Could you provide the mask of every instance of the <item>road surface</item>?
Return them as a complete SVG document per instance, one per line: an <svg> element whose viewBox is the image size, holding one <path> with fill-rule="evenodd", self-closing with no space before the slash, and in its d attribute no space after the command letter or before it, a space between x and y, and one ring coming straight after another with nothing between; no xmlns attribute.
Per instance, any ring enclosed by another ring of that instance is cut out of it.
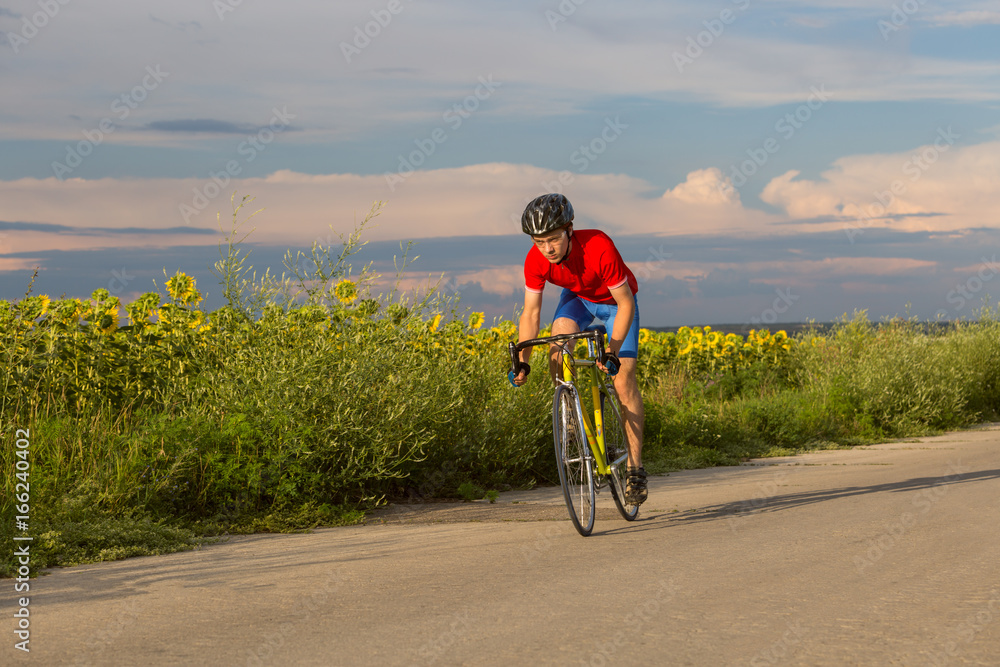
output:
<svg viewBox="0 0 1000 667"><path fill-rule="evenodd" d="M30 655L13 649L14 633L6 631L1 664L70 665L645 665L1000 665L1000 429L990 428L868 447L754 461L751 465L676 473L650 480L650 497L634 524L619 519L605 490L592 537L579 537L566 517L559 488L502 494L499 502L398 507L361 526L317 530L311 534L247 536L184 553L56 570L32 583ZM14 585L8 581L3 614L10 620Z"/></svg>

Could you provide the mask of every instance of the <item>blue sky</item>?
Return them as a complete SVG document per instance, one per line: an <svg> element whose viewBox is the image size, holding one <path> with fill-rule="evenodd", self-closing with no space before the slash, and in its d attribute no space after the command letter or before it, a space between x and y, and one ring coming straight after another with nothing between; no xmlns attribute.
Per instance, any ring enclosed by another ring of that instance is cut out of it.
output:
<svg viewBox="0 0 1000 667"><path fill-rule="evenodd" d="M1000 189L1000 9L988 2L772 2L732 0L704 3L586 0L535 3L402 0L268 3L250 0L147 2L0 0L0 80L8 93L0 102L0 298L18 298L38 265L36 292L79 297L106 286L128 301L179 269L197 276L210 307L222 303L209 266L217 258L218 214L228 219L232 191L255 196L254 263L279 268L283 252L348 232L375 200L387 201L362 257L389 277L400 241L415 240L420 258L400 279L413 289L440 279L470 308L509 317L522 299L520 265L528 246L514 221L527 201L545 191L562 191L575 203L579 226L608 230L641 280L640 305L644 323L655 326L828 320L855 309L868 309L873 318L909 313L925 318L970 317L993 285Z"/></svg>

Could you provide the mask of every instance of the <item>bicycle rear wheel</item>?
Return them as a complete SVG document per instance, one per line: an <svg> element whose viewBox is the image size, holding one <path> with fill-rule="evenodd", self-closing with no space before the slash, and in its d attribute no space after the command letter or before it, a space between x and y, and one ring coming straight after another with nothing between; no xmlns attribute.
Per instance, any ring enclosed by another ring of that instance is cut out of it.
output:
<svg viewBox="0 0 1000 667"><path fill-rule="evenodd" d="M556 388L553 405L553 430L556 460L560 479L570 517L577 531L584 536L588 536L593 528L595 517L595 486L592 457L578 415L578 401L576 393L571 387L561 385Z"/></svg>
<svg viewBox="0 0 1000 667"><path fill-rule="evenodd" d="M628 442L619 402L616 396L608 394L601 393L601 404L606 452L610 470L612 496L619 513L628 521L636 520L640 506L626 502L627 466Z"/></svg>

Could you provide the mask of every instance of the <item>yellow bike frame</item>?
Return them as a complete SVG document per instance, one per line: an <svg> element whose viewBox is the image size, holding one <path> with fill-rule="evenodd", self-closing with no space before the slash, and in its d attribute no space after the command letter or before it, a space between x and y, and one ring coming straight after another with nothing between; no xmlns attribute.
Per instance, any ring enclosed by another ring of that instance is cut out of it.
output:
<svg viewBox="0 0 1000 667"><path fill-rule="evenodd" d="M595 472L602 476L610 474L610 468L607 462L603 423L603 417L600 398L603 388L594 359L576 359L572 351L568 351L565 345L561 346L563 381L568 384L574 385L576 367L585 367L590 369L594 418L592 423L588 413L581 404L581 413L588 443L594 456L595 466ZM588 349L593 344L588 341ZM591 357L593 352L591 348Z"/></svg>

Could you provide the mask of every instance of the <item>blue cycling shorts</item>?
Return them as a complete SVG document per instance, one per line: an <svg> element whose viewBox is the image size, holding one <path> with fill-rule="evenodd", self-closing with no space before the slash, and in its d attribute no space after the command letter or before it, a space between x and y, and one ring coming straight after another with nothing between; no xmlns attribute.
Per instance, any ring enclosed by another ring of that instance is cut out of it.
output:
<svg viewBox="0 0 1000 667"><path fill-rule="evenodd" d="M604 323L609 339L614 326L614 321L618 308L617 304L598 304L579 297L569 289L564 288L554 315L553 321L562 317L574 320L581 331L593 323L595 319ZM634 294L635 310L632 323L617 356L621 358L637 358L640 321L638 303Z"/></svg>

